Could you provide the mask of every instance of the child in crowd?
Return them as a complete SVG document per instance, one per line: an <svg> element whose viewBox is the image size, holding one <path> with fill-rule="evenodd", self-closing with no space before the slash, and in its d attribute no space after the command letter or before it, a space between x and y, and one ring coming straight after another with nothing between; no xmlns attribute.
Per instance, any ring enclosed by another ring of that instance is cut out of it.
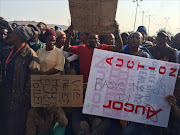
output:
<svg viewBox="0 0 180 135"><path fill-rule="evenodd" d="M27 117L26 128L26 135L64 135L66 126L68 123L68 121L62 108L60 107L54 107L44 108L40 107L42 108L31 108L28 113Z"/></svg>

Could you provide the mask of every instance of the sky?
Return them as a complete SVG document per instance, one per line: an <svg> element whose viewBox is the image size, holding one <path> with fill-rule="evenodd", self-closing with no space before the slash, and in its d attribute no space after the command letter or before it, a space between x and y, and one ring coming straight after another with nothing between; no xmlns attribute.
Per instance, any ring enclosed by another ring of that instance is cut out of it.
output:
<svg viewBox="0 0 180 135"><path fill-rule="evenodd" d="M37 21L37 22L41 21L50 24L69 25L71 20L70 17L68 0L0 0L0 16L4 17L8 21L18 20L29 21ZM160 29L166 28L166 30L171 32L174 35L180 31L180 17L180 0L142 0L139 4L136 21L135 29L136 31L138 26L142 25L142 21L143 15L142 11L146 12L145 13L143 24L147 29L149 36L156 35L156 32ZM118 0L118 5L116 15L116 19L119 24L120 30L121 32L130 31L134 31L134 26L136 7L136 3L131 0ZM149 19L149 14L150 16L150 22Z"/></svg>

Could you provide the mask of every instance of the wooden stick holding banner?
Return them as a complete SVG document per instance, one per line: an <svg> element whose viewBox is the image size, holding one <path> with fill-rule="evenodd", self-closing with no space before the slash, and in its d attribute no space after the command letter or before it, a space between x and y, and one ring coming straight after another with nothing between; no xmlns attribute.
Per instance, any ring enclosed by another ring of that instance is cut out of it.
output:
<svg viewBox="0 0 180 135"><path fill-rule="evenodd" d="M83 76L81 75L54 75L50 76L46 75L32 75L31 78L31 106L34 107L46 107L51 106L70 107L82 107L83 103Z"/></svg>
<svg viewBox="0 0 180 135"><path fill-rule="evenodd" d="M97 34L109 34L114 32L115 30L113 26L116 15L116 12L118 0L76 0L69 0L69 5L71 17L71 20L73 27L74 25L74 29L80 32L85 32Z"/></svg>

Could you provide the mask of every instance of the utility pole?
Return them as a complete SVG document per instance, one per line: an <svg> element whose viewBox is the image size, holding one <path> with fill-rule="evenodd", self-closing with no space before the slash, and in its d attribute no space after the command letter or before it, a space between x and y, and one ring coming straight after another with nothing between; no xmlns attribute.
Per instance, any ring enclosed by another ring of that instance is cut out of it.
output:
<svg viewBox="0 0 180 135"><path fill-rule="evenodd" d="M149 19L148 30L148 34L150 31L150 22L151 16L155 16L153 15L149 15Z"/></svg>
<svg viewBox="0 0 180 135"><path fill-rule="evenodd" d="M142 27L144 23L144 18L145 12L150 12L148 11L143 11L138 13L142 13Z"/></svg>
<svg viewBox="0 0 180 135"><path fill-rule="evenodd" d="M137 14L139 3L140 2L144 0L139 0L141 1L137 0L133 0L133 2L137 3L136 8L135 18L134 25L134 30L132 31L135 31L135 27L136 23Z"/></svg>

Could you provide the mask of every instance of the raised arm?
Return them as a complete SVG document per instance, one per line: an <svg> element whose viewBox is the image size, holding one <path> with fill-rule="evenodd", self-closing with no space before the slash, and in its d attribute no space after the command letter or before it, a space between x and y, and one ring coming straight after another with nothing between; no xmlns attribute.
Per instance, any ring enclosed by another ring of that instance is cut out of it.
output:
<svg viewBox="0 0 180 135"><path fill-rule="evenodd" d="M73 26L71 25L68 29L67 38L65 43L64 48L63 50L67 52L72 52L70 44L71 43L71 39L73 32Z"/></svg>
<svg viewBox="0 0 180 135"><path fill-rule="evenodd" d="M115 30L115 34L117 41L117 45L116 45L112 47L112 51L119 52L121 49L122 51L123 45L123 44L120 34L119 27L119 25L116 20L114 24Z"/></svg>

